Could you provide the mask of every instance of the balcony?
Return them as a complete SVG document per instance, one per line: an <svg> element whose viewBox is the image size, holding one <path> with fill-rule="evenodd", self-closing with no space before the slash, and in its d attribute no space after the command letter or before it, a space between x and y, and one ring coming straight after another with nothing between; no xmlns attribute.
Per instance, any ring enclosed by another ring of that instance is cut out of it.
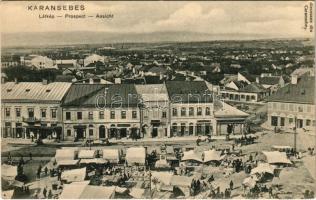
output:
<svg viewBox="0 0 316 200"><path fill-rule="evenodd" d="M22 121L28 123L34 123L42 121L41 120L35 117L31 117L27 118L28 117L24 117L23 116Z"/></svg>

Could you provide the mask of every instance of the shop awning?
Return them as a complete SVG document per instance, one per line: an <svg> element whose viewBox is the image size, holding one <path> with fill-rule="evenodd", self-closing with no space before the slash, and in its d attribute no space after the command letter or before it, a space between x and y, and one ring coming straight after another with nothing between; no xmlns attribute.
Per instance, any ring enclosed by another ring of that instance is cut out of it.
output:
<svg viewBox="0 0 316 200"><path fill-rule="evenodd" d="M91 163L98 164L105 164L107 161L102 158L95 158L91 159L82 159L80 160L80 164L93 164Z"/></svg>
<svg viewBox="0 0 316 200"><path fill-rule="evenodd" d="M94 150L80 150L78 156L79 159L90 159L95 158L96 151Z"/></svg>
<svg viewBox="0 0 316 200"><path fill-rule="evenodd" d="M146 156L146 149L143 147L130 147L132 148L128 148L126 152L126 156L125 158L128 164L145 164Z"/></svg>
<svg viewBox="0 0 316 200"><path fill-rule="evenodd" d="M58 160L57 163L58 166L73 166L78 164L79 160Z"/></svg>
<svg viewBox="0 0 316 200"><path fill-rule="evenodd" d="M191 151L184 152L184 154L181 160L182 161L186 161L193 160L199 162L203 163L201 162L203 162L200 156L196 154L193 150L189 150Z"/></svg>

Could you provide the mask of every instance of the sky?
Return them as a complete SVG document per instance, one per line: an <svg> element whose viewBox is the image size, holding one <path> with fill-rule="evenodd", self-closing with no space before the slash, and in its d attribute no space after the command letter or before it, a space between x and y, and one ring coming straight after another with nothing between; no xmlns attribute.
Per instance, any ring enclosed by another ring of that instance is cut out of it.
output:
<svg viewBox="0 0 316 200"><path fill-rule="evenodd" d="M166 2L161 1L149 2L140 1L128 2L101 2L58 2L14 2L1 2L1 31L6 33L27 32L68 31L101 31L127 33L131 32L135 33L171 31L185 31L218 34L256 34L273 36L296 37L311 37L312 33L303 29L304 23L304 6L310 3L302 1L275 2L267 1L268 2L242 1L233 2L225 1L201 1L197 2L183 1ZM27 5L52 5L83 4L86 10L81 12L67 11L56 11L52 12L46 11L27 11ZM64 13L93 15L98 14L114 14L113 19L98 19L94 18L82 19L66 19L62 18L52 19L39 19L38 14L50 14L48 13L59 14L66 14Z"/></svg>

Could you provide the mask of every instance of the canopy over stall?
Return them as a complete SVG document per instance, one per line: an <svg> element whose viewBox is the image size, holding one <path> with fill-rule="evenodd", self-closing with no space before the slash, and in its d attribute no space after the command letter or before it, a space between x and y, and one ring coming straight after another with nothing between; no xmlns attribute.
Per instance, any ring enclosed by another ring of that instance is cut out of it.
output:
<svg viewBox="0 0 316 200"><path fill-rule="evenodd" d="M105 164L106 162L107 161L101 158L93 158L91 159L82 159L80 160L80 164Z"/></svg>
<svg viewBox="0 0 316 200"><path fill-rule="evenodd" d="M7 165L8 164L4 164L2 165L1 166L1 174L3 179L6 180L11 180L13 181L17 175L17 166Z"/></svg>
<svg viewBox="0 0 316 200"><path fill-rule="evenodd" d="M270 164L292 164L292 162L288 159L286 154L285 152L273 151L269 152L265 151L263 151L263 153L266 157L267 158L267 162Z"/></svg>
<svg viewBox="0 0 316 200"><path fill-rule="evenodd" d="M65 171L62 173L61 179L63 180L66 180L68 182L77 182L84 181L86 176L86 168L81 168L80 169L76 169Z"/></svg>
<svg viewBox="0 0 316 200"><path fill-rule="evenodd" d="M144 165L146 160L146 149L143 147L131 147L133 148L128 148L126 152L126 162L130 165L135 164L139 164Z"/></svg>
<svg viewBox="0 0 316 200"><path fill-rule="evenodd" d="M221 161L224 157L225 156L221 156L221 153L215 150L210 150L208 151L204 151L204 162L217 161L217 162Z"/></svg>
<svg viewBox="0 0 316 200"><path fill-rule="evenodd" d="M109 187L101 186L87 185L82 192L79 198L82 199L110 199L114 198L115 194L115 187L113 186Z"/></svg>
<svg viewBox="0 0 316 200"><path fill-rule="evenodd" d="M90 159L95 158L96 151L94 150L80 150L79 153L78 158L81 159Z"/></svg>
<svg viewBox="0 0 316 200"><path fill-rule="evenodd" d="M188 161L193 160L199 162L203 163L201 162L203 162L201 158L192 150L184 152L184 154L181 160L182 161Z"/></svg>
<svg viewBox="0 0 316 200"><path fill-rule="evenodd" d="M255 181L252 177L249 177L245 178L242 184L246 187L251 188L255 187L256 183L256 179Z"/></svg>
<svg viewBox="0 0 316 200"><path fill-rule="evenodd" d="M62 193L61 194L59 197L59 199L79 199L81 194L84 189L89 183L89 181L85 181L83 182L76 182L69 184L64 184Z"/></svg>
<svg viewBox="0 0 316 200"><path fill-rule="evenodd" d="M60 166L73 166L78 164L79 160L59 160L58 162L57 160L57 165Z"/></svg>
<svg viewBox="0 0 316 200"><path fill-rule="evenodd" d="M145 191L145 189L139 188L134 188L136 187L132 188L129 194L130 195L135 198L138 199L144 199Z"/></svg>
<svg viewBox="0 0 316 200"><path fill-rule="evenodd" d="M61 161L62 160L74 160L76 155L75 150L76 149L57 149L56 151L55 158L57 162Z"/></svg>
<svg viewBox="0 0 316 200"><path fill-rule="evenodd" d="M103 149L102 151L103 155L103 159L104 159L112 163L118 163L120 160L120 151L117 149Z"/></svg>
<svg viewBox="0 0 316 200"><path fill-rule="evenodd" d="M267 163L259 163L257 167L251 170L251 174L261 174L268 173L274 175L274 173L275 167Z"/></svg>

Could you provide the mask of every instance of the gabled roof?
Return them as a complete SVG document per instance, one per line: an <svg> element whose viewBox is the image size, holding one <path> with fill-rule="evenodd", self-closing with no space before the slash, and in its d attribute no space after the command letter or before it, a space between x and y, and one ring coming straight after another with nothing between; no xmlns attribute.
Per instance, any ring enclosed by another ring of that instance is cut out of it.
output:
<svg viewBox="0 0 316 200"><path fill-rule="evenodd" d="M137 93L141 96L144 101L168 101L169 99L166 87L164 84L150 84L148 85L135 85Z"/></svg>
<svg viewBox="0 0 316 200"><path fill-rule="evenodd" d="M281 88L275 93L268 98L268 101L273 102L283 102L296 103L300 103L315 104L315 77L306 77L299 79L299 80L297 84L289 84L284 87Z"/></svg>
<svg viewBox="0 0 316 200"><path fill-rule="evenodd" d="M41 82L22 82L18 83L12 82L8 82L1 85L1 98L3 102L30 102L34 103L39 102L60 102L70 87L72 83L60 82L56 82L45 84Z"/></svg>
<svg viewBox="0 0 316 200"><path fill-rule="evenodd" d="M169 97L170 100L174 103L209 103L213 101L212 97L212 93L209 90L205 82L203 81L167 81L166 84L167 89Z"/></svg>
<svg viewBox="0 0 316 200"><path fill-rule="evenodd" d="M62 105L65 106L78 106L82 104L94 94L100 90L105 88L105 85L103 84L73 84L70 88L68 92L63 101Z"/></svg>
<svg viewBox="0 0 316 200"><path fill-rule="evenodd" d="M247 85L239 90L241 92L245 92L254 93L265 92L269 90L265 88L262 85L255 82L252 83Z"/></svg>
<svg viewBox="0 0 316 200"><path fill-rule="evenodd" d="M234 80L235 81L231 81L240 89L246 86L248 84L244 81L240 81Z"/></svg>
<svg viewBox="0 0 316 200"><path fill-rule="evenodd" d="M249 116L249 114L242 111L224 102L216 100L214 103L214 116L217 118L245 118Z"/></svg>
<svg viewBox="0 0 316 200"><path fill-rule="evenodd" d="M248 81L253 82L257 81L256 80L256 76L250 74L246 72L240 72L238 73L245 77Z"/></svg>
<svg viewBox="0 0 316 200"><path fill-rule="evenodd" d="M74 84L70 89L68 93L63 102L63 106L72 106L89 107L93 107L97 105L101 106L114 107L120 107L135 106L138 104L139 100L134 84L112 84L108 85L104 84Z"/></svg>
<svg viewBox="0 0 316 200"><path fill-rule="evenodd" d="M269 85L275 85L279 83L281 77L279 76L270 76L268 77L259 77L259 82L260 84Z"/></svg>

